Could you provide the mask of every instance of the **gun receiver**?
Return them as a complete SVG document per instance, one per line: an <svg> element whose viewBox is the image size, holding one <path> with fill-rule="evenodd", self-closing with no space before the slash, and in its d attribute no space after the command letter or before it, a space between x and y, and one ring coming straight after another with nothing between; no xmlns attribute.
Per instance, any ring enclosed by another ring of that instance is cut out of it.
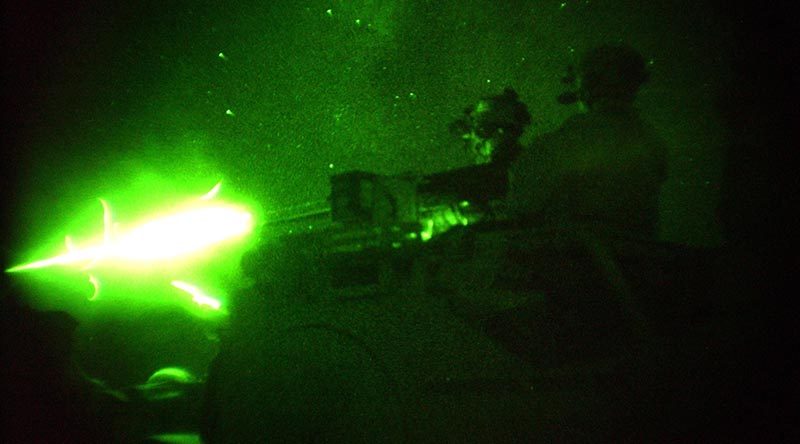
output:
<svg viewBox="0 0 800 444"><path fill-rule="evenodd" d="M311 202L276 212L265 225L273 235L295 250L313 250L315 259L320 260L333 287L346 287L381 281L384 274L382 267L395 268L415 254L420 245L454 226L465 225L497 216L491 214L493 206L505 198L508 187L507 172L490 164L463 168L427 175L382 175L361 171L353 171L331 176L331 192L328 201Z"/></svg>

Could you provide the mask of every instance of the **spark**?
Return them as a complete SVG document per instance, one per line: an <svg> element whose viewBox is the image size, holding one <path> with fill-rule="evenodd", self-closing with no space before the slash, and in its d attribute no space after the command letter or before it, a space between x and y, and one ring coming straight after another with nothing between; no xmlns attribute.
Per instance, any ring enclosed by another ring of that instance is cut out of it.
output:
<svg viewBox="0 0 800 444"><path fill-rule="evenodd" d="M217 196L221 187L221 182L220 180L210 191L200 198L200 200L210 200Z"/></svg>
<svg viewBox="0 0 800 444"><path fill-rule="evenodd" d="M147 383L153 383L165 381L172 381L182 383L190 383L195 382L197 378L192 373L185 369L180 367L167 367L159 369L148 378Z"/></svg>
<svg viewBox="0 0 800 444"><path fill-rule="evenodd" d="M222 304L216 299L206 294L199 288L191 284L177 280L172 280L171 285L188 293L193 296L193 302L201 306L207 306L215 310L219 310Z"/></svg>
<svg viewBox="0 0 800 444"><path fill-rule="evenodd" d="M89 282L93 285L94 289L94 291L92 297L88 299L91 301L97 300L96 299L99 294L100 288L100 283L99 281L94 275L90 274L89 277Z"/></svg>
<svg viewBox="0 0 800 444"><path fill-rule="evenodd" d="M179 397L185 394L185 386L197 382L197 378L188 371L179 367L167 367L159 370L152 374L144 384L137 385L133 388L140 392L141 396L150 401L167 400Z"/></svg>

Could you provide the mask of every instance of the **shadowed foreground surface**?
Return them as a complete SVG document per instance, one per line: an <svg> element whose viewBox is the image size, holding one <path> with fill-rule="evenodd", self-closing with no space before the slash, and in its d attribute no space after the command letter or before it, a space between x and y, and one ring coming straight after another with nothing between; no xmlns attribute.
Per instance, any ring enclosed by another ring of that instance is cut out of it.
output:
<svg viewBox="0 0 800 444"><path fill-rule="evenodd" d="M532 282L543 282L524 270L503 267L503 247L495 233L483 233L470 241L484 246L465 256L429 251L399 273L405 278L373 287L366 297L349 297L341 292L321 293L314 278L320 270L309 269L295 249L267 249L249 265L263 276L298 276L279 282L265 277L245 294L211 370L203 435L210 442L241 442L260 438L306 442L514 442L534 440L545 442L679 442L697 440L732 440L749 442L781 437L772 406L772 384L763 375L766 351L760 348L767 337L756 300L759 289L751 286L758 264L737 262L743 258L725 251L689 249L672 245L625 246L619 264L639 279L629 281L647 328L644 333L602 276L592 276L592 263L582 264L577 255L570 270L547 274L553 282L583 275L581 294L573 281L565 285L548 283L573 301L554 300L529 291ZM545 256L554 249L549 243L536 251L538 269L550 272L559 256ZM465 251L460 240L442 251Z"/></svg>

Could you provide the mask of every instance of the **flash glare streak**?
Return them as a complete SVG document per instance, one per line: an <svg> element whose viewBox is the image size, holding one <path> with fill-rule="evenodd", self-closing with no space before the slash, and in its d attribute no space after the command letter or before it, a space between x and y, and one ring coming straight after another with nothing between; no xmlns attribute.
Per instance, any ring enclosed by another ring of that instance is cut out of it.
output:
<svg viewBox="0 0 800 444"><path fill-rule="evenodd" d="M221 303L216 299L203 293L198 287L182 281L174 280L170 283L175 287L188 293L193 296L193 302L194 302L201 306L207 306L217 311L221 307Z"/></svg>
<svg viewBox="0 0 800 444"><path fill-rule="evenodd" d="M103 207L104 237L104 243L111 243L112 216L110 208L108 202L103 199L99 199Z"/></svg>

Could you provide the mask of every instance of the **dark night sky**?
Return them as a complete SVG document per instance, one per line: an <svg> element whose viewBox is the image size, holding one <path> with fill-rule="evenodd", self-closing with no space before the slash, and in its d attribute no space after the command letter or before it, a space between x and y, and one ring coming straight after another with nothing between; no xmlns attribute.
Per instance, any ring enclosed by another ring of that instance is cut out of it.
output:
<svg viewBox="0 0 800 444"><path fill-rule="evenodd" d="M534 117L527 138L551 129L576 110L555 103L563 68L587 48L607 42L624 41L638 48L652 63L652 80L640 94L639 107L671 147L670 178L664 190L662 214L664 239L707 245L723 240L717 213L730 134L717 104L734 90L741 91L750 74L737 75L735 65L758 50L741 45L755 29L743 22L751 10L711 1L636 2L523 0L458 2L452 1L326 0L263 2L143 2L4 2L4 103L10 117L3 131L14 170L3 186L14 195L7 222L15 234L8 249L28 248L36 237L59 231L51 215L71 214L90 200L128 186L143 169L173 179L207 176L211 185L220 177L240 193L260 202L266 209L326 198L329 174L356 168L380 172L437 171L464 165L467 159L445 127L476 98L515 86Z"/></svg>

